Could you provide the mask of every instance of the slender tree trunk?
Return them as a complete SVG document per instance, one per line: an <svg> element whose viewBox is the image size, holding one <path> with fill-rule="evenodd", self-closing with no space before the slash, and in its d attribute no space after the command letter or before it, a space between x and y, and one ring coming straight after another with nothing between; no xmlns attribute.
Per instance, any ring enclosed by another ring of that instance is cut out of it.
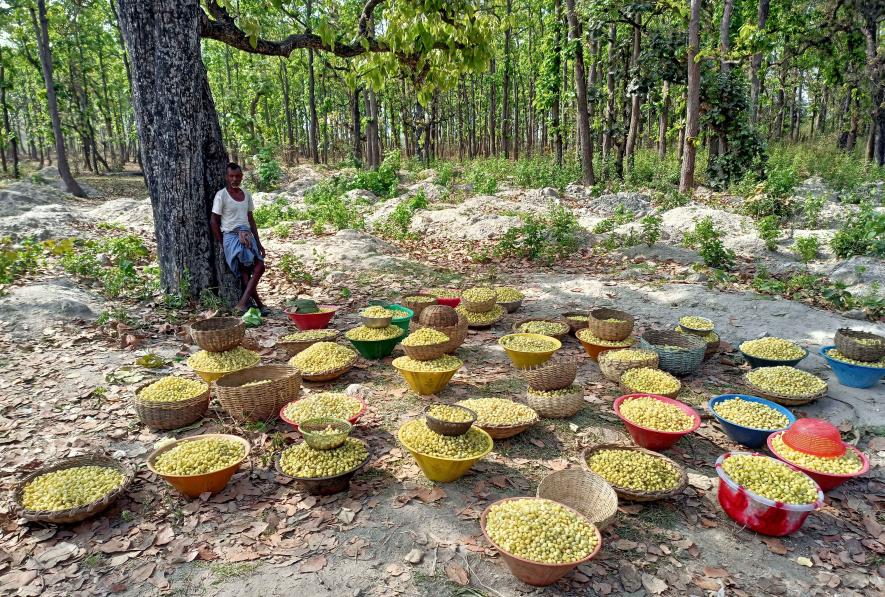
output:
<svg viewBox="0 0 885 597"><path fill-rule="evenodd" d="M702 0L691 0L688 34L688 45L687 60L688 64L687 81L686 114L686 128L679 191L683 193L690 193L695 186L694 177L696 154L696 140L699 130L700 76L700 70L699 65L695 58L699 50L700 42L700 16L702 8Z"/></svg>
<svg viewBox="0 0 885 597"><path fill-rule="evenodd" d="M607 99L605 115L605 126L603 131L602 152L602 156L603 162L607 160L613 145L613 141L615 101L615 71L616 67L615 48L617 37L617 29L616 24L612 23L609 28L607 68L606 86L607 90Z"/></svg>
<svg viewBox="0 0 885 597"><path fill-rule="evenodd" d="M558 167L562 167L563 157L563 141L560 111L562 80L557 84L554 94L551 111L552 113L552 126L554 130L554 147L556 163ZM554 20L555 24L554 63L556 72L559 73L561 69L561 39L562 21L561 0L554 0Z"/></svg>
<svg viewBox="0 0 885 597"><path fill-rule="evenodd" d="M511 136L512 126L510 110L511 74L511 52L510 48L512 31L509 25L509 20L512 10L512 0L506 0L506 15L508 19L508 27L505 31L504 50L504 58L505 60L503 78L502 101L502 141L504 154L506 158L511 158Z"/></svg>
<svg viewBox="0 0 885 597"><path fill-rule="evenodd" d="M733 0L725 0L723 7L723 14L720 23L719 40L720 62L720 76L725 83L728 80L730 72L730 66L727 60L730 49L730 28L734 4ZM718 154L723 155L727 153L727 140L724 135L718 134Z"/></svg>
<svg viewBox="0 0 885 597"><path fill-rule="evenodd" d="M58 170L67 192L79 197L86 197L85 193L72 175L68 164L58 107L56 92L52 71L52 54L49 39L45 0L37 0L37 14L32 7L30 11L35 32L38 42L38 47L46 91L48 108L55 140Z"/></svg>
<svg viewBox="0 0 885 597"><path fill-rule="evenodd" d="M634 152L636 145L641 114L641 95L637 92L632 94L629 127L625 151L629 164L632 170ZM631 66L637 69L641 47L641 16L637 15L636 20L633 26L633 40L631 60Z"/></svg>
<svg viewBox="0 0 885 597"><path fill-rule="evenodd" d="M759 112L759 101L761 90L761 81L759 76L759 72L762 62L762 52L752 54L750 66L751 75L750 96L750 118L753 125L757 125ZM759 0L757 11L757 27L760 31L764 29L768 17L770 6L770 0Z"/></svg>
<svg viewBox="0 0 885 597"><path fill-rule="evenodd" d="M224 187L227 157L201 54L198 21L201 10L199 0L119 0L118 7L122 34L131 60L132 76L132 102L139 134L141 162L152 203L162 286L165 292L178 292L185 277L192 296L197 297L205 290L217 290L223 299L233 302L239 298L239 281L227 268L221 246L213 241L208 223L215 191Z"/></svg>
<svg viewBox="0 0 885 597"><path fill-rule="evenodd" d="M0 55L0 104L2 106L4 130L10 145L10 155L12 162L12 172L13 178L19 178L20 174L19 167L18 142L18 137L16 131L10 125L10 121L6 94L6 90L9 84L6 79L6 75L2 55ZM4 156L4 172L6 171L5 158Z"/></svg>
<svg viewBox="0 0 885 597"><path fill-rule="evenodd" d="M666 159L667 149L667 143L666 136L669 125L669 113L671 105L670 89L670 85L669 81L663 81L662 95L663 103L659 113L658 124L658 141L657 145L659 159Z"/></svg>
<svg viewBox="0 0 885 597"><path fill-rule="evenodd" d="M353 158L357 164L363 163L361 132L361 125L360 120L361 118L359 105L361 93L361 89L358 85L351 95L352 142L352 154Z"/></svg>
<svg viewBox="0 0 885 597"><path fill-rule="evenodd" d="M878 32L880 20L885 7L881 2L861 3L861 12L863 19L862 32L865 39L865 46L869 92L871 100L871 123L867 154L867 159L871 162L874 158L879 166L885 165L885 108L882 107L885 102L885 81L882 73L885 62L879 50L878 43Z"/></svg>
<svg viewBox="0 0 885 597"><path fill-rule="evenodd" d="M279 59L279 74L283 96L284 111L286 124L286 139L287 149L285 153L285 160L288 165L292 163L296 145L290 98L290 88L287 65L284 59Z"/></svg>
<svg viewBox="0 0 885 597"><path fill-rule="evenodd" d="M859 120L859 112L860 108L859 101L859 96L855 94L851 110L850 126L846 142L845 151L849 153L853 152L855 148L858 134Z"/></svg>
<svg viewBox="0 0 885 597"><path fill-rule="evenodd" d="M319 123L316 104L316 99L314 63L314 53L312 49L308 49L308 81L309 103L309 143L311 156L315 164L319 164L318 133Z"/></svg>
<svg viewBox="0 0 885 597"><path fill-rule="evenodd" d="M818 113L816 125L816 131L820 134L824 134L826 131L826 127L828 112L828 106L830 99L830 90L827 85L823 85L821 100Z"/></svg>
<svg viewBox="0 0 885 597"><path fill-rule="evenodd" d="M371 155L370 166L373 170L377 169L380 165L382 160L382 156L379 132L379 112L376 92L370 88L368 92L368 101L367 106L368 116L366 129L367 145L371 147L370 154Z"/></svg>
<svg viewBox="0 0 885 597"><path fill-rule="evenodd" d="M582 180L585 185L595 185L595 176L593 166L593 140L591 135L589 122L587 86L585 78L583 53L582 34L575 10L575 0L566 0L567 8L567 16L569 24L569 41L575 46L574 63L574 79L575 79L579 134L581 150Z"/></svg>

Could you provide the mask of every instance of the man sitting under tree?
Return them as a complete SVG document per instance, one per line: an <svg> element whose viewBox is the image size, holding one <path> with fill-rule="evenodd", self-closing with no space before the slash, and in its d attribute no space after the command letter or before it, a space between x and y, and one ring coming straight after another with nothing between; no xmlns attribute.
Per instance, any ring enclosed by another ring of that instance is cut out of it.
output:
<svg viewBox="0 0 885 597"><path fill-rule="evenodd" d="M264 316L269 312L259 297L257 290L258 283L265 270L265 250L258 237L257 226L253 217L254 204L251 195L240 187L243 176L242 168L237 163L228 163L226 171L227 186L215 194L210 223L216 242L222 243L225 259L232 272L241 278L244 288L243 294L234 309L241 315L249 308L251 300Z"/></svg>

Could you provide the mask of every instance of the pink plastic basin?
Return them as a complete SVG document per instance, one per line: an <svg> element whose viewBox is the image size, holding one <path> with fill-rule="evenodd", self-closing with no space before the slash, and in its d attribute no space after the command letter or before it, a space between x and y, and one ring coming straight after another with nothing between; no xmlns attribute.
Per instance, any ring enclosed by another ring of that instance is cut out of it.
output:
<svg viewBox="0 0 885 597"><path fill-rule="evenodd" d="M615 413L622 421L636 444L646 449L656 451L666 450L676 443L682 436L695 431L700 427L701 421L700 417L694 409L679 401L659 395L638 393L634 394L624 395L615 400L613 407ZM623 402L640 397L649 397L679 408L693 419L693 424L688 430L677 432L671 432L659 431L638 425L626 419L620 412L620 407Z"/></svg>
<svg viewBox="0 0 885 597"><path fill-rule="evenodd" d="M722 462L729 457L738 455L770 457L758 453L738 452L731 452L721 455L716 462L716 471L720 478L718 493L718 500L726 514L739 524L759 533L771 536L785 536L793 533L801 527L809 513L821 507L824 499L823 493L818 485L818 497L813 503L799 505L776 502L759 495L747 488L736 483L722 468ZM801 472L787 463L782 464Z"/></svg>
<svg viewBox="0 0 885 597"><path fill-rule="evenodd" d="M338 307L330 305L320 305L321 308L328 308L332 309L331 311L312 313L304 313L286 312L289 319L302 331L320 329L326 328L336 313Z"/></svg>
<svg viewBox="0 0 885 597"><path fill-rule="evenodd" d="M862 467L858 472L849 474L843 474L823 473L809 469L789 460L776 452L772 445L772 438L783 433L783 431L770 435L767 440L767 445L769 450L775 457L810 476L820 487L822 491L827 492L837 487L852 478L865 474L869 469L869 460L865 454L853 446L848 444L845 445L847 450L853 450L862 461Z"/></svg>

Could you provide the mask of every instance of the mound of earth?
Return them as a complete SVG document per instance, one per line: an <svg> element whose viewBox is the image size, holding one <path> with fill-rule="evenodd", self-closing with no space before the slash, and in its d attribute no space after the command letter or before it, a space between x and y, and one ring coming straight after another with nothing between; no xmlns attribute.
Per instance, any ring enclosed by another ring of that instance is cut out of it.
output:
<svg viewBox="0 0 885 597"><path fill-rule="evenodd" d="M414 214L410 227L410 233L454 240L464 240L477 241L498 238L508 230L521 225L521 221L517 216L500 214L495 210L501 208L501 200L493 196L476 196L459 205L449 208L433 210L420 210Z"/></svg>
<svg viewBox="0 0 885 597"><path fill-rule="evenodd" d="M102 307L103 299L79 286L73 281L67 278L56 279L36 284L11 288L8 295L0 299L0 319L3 325L2 330L16 340L35 339L40 337L46 328L68 323L72 320L94 320Z"/></svg>
<svg viewBox="0 0 885 597"><path fill-rule="evenodd" d="M89 215L97 220L136 228L153 227L153 214L150 200L142 199L121 198L108 201L89 211Z"/></svg>

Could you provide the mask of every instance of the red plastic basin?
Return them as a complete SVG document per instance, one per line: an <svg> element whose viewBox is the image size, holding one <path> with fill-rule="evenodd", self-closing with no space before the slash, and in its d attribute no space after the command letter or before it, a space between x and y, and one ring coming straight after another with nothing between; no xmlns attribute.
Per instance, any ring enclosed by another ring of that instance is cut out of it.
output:
<svg viewBox="0 0 885 597"><path fill-rule="evenodd" d="M321 308L326 308L333 309L330 311L311 313L302 313L288 312L286 313L290 320L302 331L320 329L326 328L334 316L338 308L337 306L327 305L320 305Z"/></svg>
<svg viewBox="0 0 885 597"><path fill-rule="evenodd" d="M449 306L453 308L458 307L461 301L461 297L444 297L436 299L437 304L442 305Z"/></svg>
<svg viewBox="0 0 885 597"><path fill-rule="evenodd" d="M720 478L718 493L718 500L726 514L739 524L759 533L771 536L785 536L793 533L801 527L810 512L820 508L823 503L823 494L818 486L818 496L814 503L799 505L776 502L759 495L747 488L736 483L722 468L722 461L734 455L749 455L769 457L758 453L729 452L720 456L716 462L716 471ZM786 463L785 465L798 470Z"/></svg>
<svg viewBox="0 0 885 597"><path fill-rule="evenodd" d="M858 472L849 474L842 474L824 473L812 470L794 462L779 454L775 450L772 445L773 438L783 433L783 431L770 435L767 440L767 446L770 452L778 459L805 473L813 479L820 487L822 491L827 492L837 487L852 478L865 474L869 469L870 464L866 455L855 447L849 444L845 445L846 449L854 451L862 461L862 467Z"/></svg>
<svg viewBox="0 0 885 597"><path fill-rule="evenodd" d="M636 444L648 450L661 451L669 448L678 441L681 437L698 429L701 423L700 417L694 409L679 401L659 395L638 393L634 394L624 395L615 400L613 407L615 413L622 421ZM623 402L640 397L648 397L676 406L692 418L694 422L691 428L685 431L675 432L660 431L644 427L631 422L621 415L620 407Z"/></svg>

